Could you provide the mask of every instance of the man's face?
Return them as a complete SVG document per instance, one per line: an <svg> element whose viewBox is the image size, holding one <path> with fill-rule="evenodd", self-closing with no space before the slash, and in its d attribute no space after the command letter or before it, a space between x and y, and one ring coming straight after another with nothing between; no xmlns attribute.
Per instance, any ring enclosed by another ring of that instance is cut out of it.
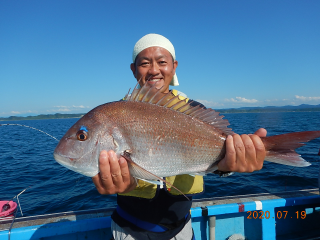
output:
<svg viewBox="0 0 320 240"><path fill-rule="evenodd" d="M152 86L155 84L157 89L161 88L161 92L165 93L169 92L169 85L175 73L175 70L179 62L173 60L172 56L166 49L159 47L149 47L139 53L136 59L135 63L131 63L131 69L136 79L140 81L141 86L146 83Z"/></svg>

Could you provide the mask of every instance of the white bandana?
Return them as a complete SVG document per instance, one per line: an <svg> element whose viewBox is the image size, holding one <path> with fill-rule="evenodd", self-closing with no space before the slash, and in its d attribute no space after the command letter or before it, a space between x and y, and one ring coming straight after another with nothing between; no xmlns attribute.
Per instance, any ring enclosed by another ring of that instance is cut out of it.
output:
<svg viewBox="0 0 320 240"><path fill-rule="evenodd" d="M158 46L156 47L161 47L165 49L170 52L174 60L176 60L174 47L170 41L168 39L161 35L157 34L148 34L143 37L136 43L134 47L132 57L134 63L138 54L145 49L151 47ZM170 85L174 86L178 86L179 85L177 76L176 73L173 77L172 82L171 80Z"/></svg>

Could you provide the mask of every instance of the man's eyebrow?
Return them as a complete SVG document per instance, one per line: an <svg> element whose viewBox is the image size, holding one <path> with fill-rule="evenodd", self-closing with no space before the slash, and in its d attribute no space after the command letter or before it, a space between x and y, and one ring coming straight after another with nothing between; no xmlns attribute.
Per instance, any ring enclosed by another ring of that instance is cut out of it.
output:
<svg viewBox="0 0 320 240"><path fill-rule="evenodd" d="M157 60L161 58L169 58L165 55L160 55L156 57Z"/></svg>
<svg viewBox="0 0 320 240"><path fill-rule="evenodd" d="M151 61L151 58L145 57L147 56L143 56L138 58L137 57L136 62L144 60ZM168 56L164 55L160 55L156 57L156 60L163 58L168 58Z"/></svg>
<svg viewBox="0 0 320 240"><path fill-rule="evenodd" d="M150 58L146 57L140 57L139 60L150 60Z"/></svg>

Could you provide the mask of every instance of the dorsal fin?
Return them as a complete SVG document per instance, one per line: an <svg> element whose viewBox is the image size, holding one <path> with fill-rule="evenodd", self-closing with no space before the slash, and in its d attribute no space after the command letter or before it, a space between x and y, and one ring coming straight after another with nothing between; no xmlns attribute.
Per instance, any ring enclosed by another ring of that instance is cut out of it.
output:
<svg viewBox="0 0 320 240"><path fill-rule="evenodd" d="M161 93L160 89L157 89L155 85L151 86L145 84L140 89L138 83L133 90L131 94L127 94L125 98L126 101L130 101L143 102L158 105L163 107L168 108L173 110L198 119L211 125L221 130L226 134L233 134L232 128L228 128L229 124L228 120L222 118L224 117L214 110L209 108L206 109L200 105L193 106L185 98L179 95L175 95L170 92L168 93Z"/></svg>

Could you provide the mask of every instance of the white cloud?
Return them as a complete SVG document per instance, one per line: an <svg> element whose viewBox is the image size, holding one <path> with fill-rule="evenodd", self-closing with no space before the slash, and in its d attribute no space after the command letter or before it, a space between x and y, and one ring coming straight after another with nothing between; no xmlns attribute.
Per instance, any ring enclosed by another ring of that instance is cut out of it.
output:
<svg viewBox="0 0 320 240"><path fill-rule="evenodd" d="M223 106L224 104L219 103L211 101L205 100L197 99L195 100L201 103L207 107L219 106Z"/></svg>
<svg viewBox="0 0 320 240"><path fill-rule="evenodd" d="M53 108L52 109L48 109L45 111L49 113L66 112L71 112L69 113L79 112L79 111L83 112L86 111L82 109L90 109L90 107L89 106L79 105L80 106L73 105L69 106L59 105L57 106L53 106Z"/></svg>
<svg viewBox="0 0 320 240"><path fill-rule="evenodd" d="M295 95L295 98L302 101L313 101L320 100L320 97L307 97Z"/></svg>
<svg viewBox="0 0 320 240"><path fill-rule="evenodd" d="M67 106L52 106L55 108L67 108Z"/></svg>
<svg viewBox="0 0 320 240"><path fill-rule="evenodd" d="M27 111L14 111L8 112L11 114L18 114L33 113L37 113L37 111L25 110ZM2 114L9 114L4 112L3 112Z"/></svg>
<svg viewBox="0 0 320 240"><path fill-rule="evenodd" d="M73 105L72 107L75 108L90 108L88 106L86 107L82 105L78 106Z"/></svg>
<svg viewBox="0 0 320 240"><path fill-rule="evenodd" d="M255 99L248 99L241 97L236 97L236 99L233 98L229 99L225 99L226 102L243 103L256 103L259 101Z"/></svg>
<svg viewBox="0 0 320 240"><path fill-rule="evenodd" d="M4 116L4 117L21 115L22 116L28 116L33 114L34 115L46 113L46 114L59 113L72 113L85 112L88 110L84 110L90 107L82 105L76 106L75 105L69 106L64 106L60 105L62 106L55 106L49 109L33 110L12 111L8 112L0 112L0 117Z"/></svg>
<svg viewBox="0 0 320 240"><path fill-rule="evenodd" d="M78 109L81 109L90 108L89 106L85 106L81 105L77 106L74 105L70 106L65 106L61 105L63 106L52 106L55 108L59 108L54 111L60 110L58 111L70 111Z"/></svg>
<svg viewBox="0 0 320 240"><path fill-rule="evenodd" d="M2 112L1 111L0 116L8 117L9 116L13 116L20 115L25 116L23 115L27 116L31 113L33 114L37 114L38 112L39 111L25 110L23 111L16 111Z"/></svg>

